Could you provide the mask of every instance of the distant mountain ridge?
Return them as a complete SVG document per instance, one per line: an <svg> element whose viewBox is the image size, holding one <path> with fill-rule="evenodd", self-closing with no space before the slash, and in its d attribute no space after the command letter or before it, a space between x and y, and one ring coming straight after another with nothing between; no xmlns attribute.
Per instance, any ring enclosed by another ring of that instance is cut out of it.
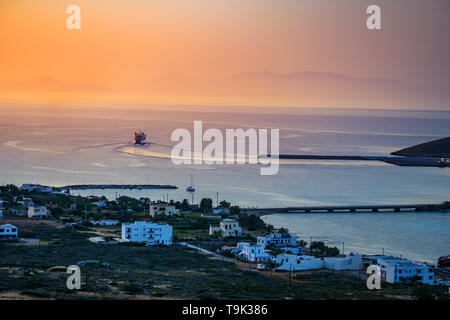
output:
<svg viewBox="0 0 450 320"><path fill-rule="evenodd" d="M441 139L435 140L410 147L391 153L393 155L399 156L416 157L441 157L450 158L450 137L446 137Z"/></svg>
<svg viewBox="0 0 450 320"><path fill-rule="evenodd" d="M106 88L90 84L82 83L76 83L60 81L54 78L50 77L39 77L32 80L10 83L4 83L0 84L0 89L6 90L33 91L68 92L93 92L106 91Z"/></svg>
<svg viewBox="0 0 450 320"><path fill-rule="evenodd" d="M13 91L21 90L26 91L59 92L97 92L132 94L153 97L159 97L163 100L181 102L215 104L287 106L364 108L439 109L450 110L450 85L438 85L418 84L400 80L377 78L377 79L353 77L336 73L301 71L282 73L264 71L260 72L241 73L217 77L193 77L175 73L162 75L145 81L141 80L129 81L116 87L104 87L83 83L73 83L61 81L50 77L44 77L22 82L0 84L0 90Z"/></svg>

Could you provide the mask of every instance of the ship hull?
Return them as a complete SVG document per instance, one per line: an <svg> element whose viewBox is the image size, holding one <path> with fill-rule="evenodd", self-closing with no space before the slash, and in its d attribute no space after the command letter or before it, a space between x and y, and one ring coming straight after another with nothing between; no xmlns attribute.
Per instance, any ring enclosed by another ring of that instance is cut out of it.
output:
<svg viewBox="0 0 450 320"><path fill-rule="evenodd" d="M146 141L144 140L136 140L135 138L134 143L136 145L142 145L146 144Z"/></svg>

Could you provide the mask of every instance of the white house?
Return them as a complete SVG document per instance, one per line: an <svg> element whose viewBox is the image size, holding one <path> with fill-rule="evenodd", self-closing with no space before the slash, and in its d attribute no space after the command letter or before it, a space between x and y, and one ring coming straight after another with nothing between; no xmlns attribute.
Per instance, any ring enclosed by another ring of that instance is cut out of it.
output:
<svg viewBox="0 0 450 320"><path fill-rule="evenodd" d="M8 240L17 239L18 237L18 231L17 227L11 224L2 224L4 225L0 225L0 240Z"/></svg>
<svg viewBox="0 0 450 320"><path fill-rule="evenodd" d="M50 213L48 209L44 206L33 205L28 207L28 217L31 218L44 218L50 215Z"/></svg>
<svg viewBox="0 0 450 320"><path fill-rule="evenodd" d="M324 267L331 270L337 270L335 271L346 270L360 270L362 267L362 255L357 253L349 253L351 254L344 256L346 257L325 257L324 260Z"/></svg>
<svg viewBox="0 0 450 320"><path fill-rule="evenodd" d="M297 242L296 243L297 239L296 237L289 234L285 234L275 233L270 235L262 236L258 236L257 239L257 244L265 247L273 245L278 247L283 246L291 245L292 246L296 246Z"/></svg>
<svg viewBox="0 0 450 320"><path fill-rule="evenodd" d="M377 265L380 269L382 278L386 278L386 274L387 268L389 264L394 264L409 263L410 261L397 256L375 256L371 261L372 264Z"/></svg>
<svg viewBox="0 0 450 320"><path fill-rule="evenodd" d="M98 207L103 208L107 207L107 203L103 201L95 201L97 202L92 202L92 204Z"/></svg>
<svg viewBox="0 0 450 320"><path fill-rule="evenodd" d="M224 207L218 206L220 207L216 207L212 209L212 212L215 214L227 214L229 213L229 209Z"/></svg>
<svg viewBox="0 0 450 320"><path fill-rule="evenodd" d="M21 199L23 200L18 200L18 197L15 197L14 200L17 204L24 206L29 206L33 205L33 202L31 198L27 198L23 197Z"/></svg>
<svg viewBox="0 0 450 320"><path fill-rule="evenodd" d="M248 242L238 242L237 245L236 249L240 251L239 252L243 250L245 247L250 246L250 243Z"/></svg>
<svg viewBox="0 0 450 320"><path fill-rule="evenodd" d="M13 207L15 208L11 208L10 211L13 214L19 216L27 216L28 212L28 208L26 207Z"/></svg>
<svg viewBox="0 0 450 320"><path fill-rule="evenodd" d="M247 261L254 262L266 262L271 260L271 256L264 251L264 247L256 245L245 245L243 249L239 254L239 257Z"/></svg>
<svg viewBox="0 0 450 320"><path fill-rule="evenodd" d="M52 190L51 194L56 195L61 195L67 196L71 195L67 192L63 191L55 191L57 190L53 191Z"/></svg>
<svg viewBox="0 0 450 320"><path fill-rule="evenodd" d="M90 222L94 225L111 226L116 225L120 223L118 220L114 220L105 219L101 220L95 221L97 220L94 220Z"/></svg>
<svg viewBox="0 0 450 320"><path fill-rule="evenodd" d="M64 225L71 227L70 226L82 225L81 224L83 223L79 222L69 222Z"/></svg>
<svg viewBox="0 0 450 320"><path fill-rule="evenodd" d="M218 232L219 233L224 237L232 237L241 236L242 234L242 229L240 226L238 221L234 219L222 219L219 226L215 226L211 225L210 227L209 234L213 235Z"/></svg>
<svg viewBox="0 0 450 320"><path fill-rule="evenodd" d="M175 205L173 205L165 203L158 203L154 204L150 204L150 216L154 217L156 215L163 215L171 217L180 215L179 214L179 209L176 209Z"/></svg>
<svg viewBox="0 0 450 320"><path fill-rule="evenodd" d="M122 223L122 235L121 239L124 241L155 244L159 244L172 245L172 237L173 229L170 225L161 223L157 223L142 221L137 221L134 223Z"/></svg>
<svg viewBox="0 0 450 320"><path fill-rule="evenodd" d="M319 269L323 268L324 264L323 260L312 256L303 255L299 256L300 255L285 254L277 255L274 262L278 265L277 270L284 271L297 271L306 270Z"/></svg>
<svg viewBox="0 0 450 320"><path fill-rule="evenodd" d="M379 266L381 271L381 277L386 279L386 282L390 283L409 282L415 280L422 283L428 284L434 282L434 271L429 267L423 264L417 263L410 260L404 259L397 257L393 257L389 258L379 258L377 261L377 266Z"/></svg>
<svg viewBox="0 0 450 320"><path fill-rule="evenodd" d="M220 214L203 213L202 212L201 217L213 219L220 219L218 220L222 219L222 215Z"/></svg>
<svg viewBox="0 0 450 320"><path fill-rule="evenodd" d="M377 265L378 260L381 259L388 259L392 258L401 259L401 258L397 256L387 255L372 255L374 256L370 256L370 264L373 265Z"/></svg>
<svg viewBox="0 0 450 320"><path fill-rule="evenodd" d="M290 245L283 247L278 248L281 250L285 253L288 254L300 255L303 254L303 247L295 246L288 246Z"/></svg>

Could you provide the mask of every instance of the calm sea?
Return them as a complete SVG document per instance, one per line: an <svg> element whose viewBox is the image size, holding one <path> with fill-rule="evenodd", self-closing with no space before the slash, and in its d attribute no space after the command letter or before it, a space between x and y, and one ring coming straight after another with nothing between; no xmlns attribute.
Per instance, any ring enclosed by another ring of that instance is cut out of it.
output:
<svg viewBox="0 0 450 320"><path fill-rule="evenodd" d="M438 203L450 200L450 169L399 167L376 162L338 161L287 161L282 163L278 174L274 176L261 176L257 165L176 166L170 160L170 133L177 128L193 129L193 120L202 120L205 128L280 128L280 153L346 155L386 155L401 148L450 135L450 111L393 111L273 108L179 107L151 107L143 108L118 106L114 109L88 106L65 106L60 108L11 104L0 105L0 183L20 184L34 182L51 185L99 183L123 184L172 184L178 186L178 190L148 190L134 191L112 190L89 190L81 194L103 194L110 198L123 194L150 197L153 201L167 197L177 200L192 198L185 190L193 177L195 189L194 201L204 197L225 199L243 207L272 207L305 205L408 203ZM356 250L368 253L381 253L384 247L386 253L403 254L411 258L434 262L439 255L450 254L450 214L403 213L399 214L379 213L375 214L334 214L274 215L263 218L277 226L286 226L309 242L309 237L325 239L342 249L342 241L346 250ZM139 129L145 131L153 145L134 148L131 143L133 133Z"/></svg>

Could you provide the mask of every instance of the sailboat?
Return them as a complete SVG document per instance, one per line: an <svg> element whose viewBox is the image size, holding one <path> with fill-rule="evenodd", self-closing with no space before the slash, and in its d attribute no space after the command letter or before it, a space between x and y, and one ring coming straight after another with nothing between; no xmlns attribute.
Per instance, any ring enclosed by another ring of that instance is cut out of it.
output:
<svg viewBox="0 0 450 320"><path fill-rule="evenodd" d="M191 173L191 185L186 188L186 191L189 192L195 192L195 188L193 186L193 177Z"/></svg>

